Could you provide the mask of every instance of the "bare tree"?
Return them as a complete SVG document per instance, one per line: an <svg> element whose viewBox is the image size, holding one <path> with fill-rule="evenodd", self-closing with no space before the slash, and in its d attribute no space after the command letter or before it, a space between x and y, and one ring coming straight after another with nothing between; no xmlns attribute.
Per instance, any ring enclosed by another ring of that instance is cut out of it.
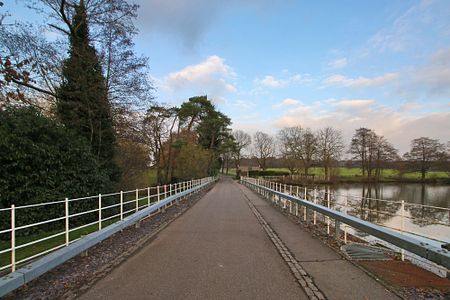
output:
<svg viewBox="0 0 450 300"><path fill-rule="evenodd" d="M133 38L138 32L133 22L136 18L138 6L124 0L31 0L22 2L27 6L42 15L47 25L39 26L21 22L16 22L10 26L3 26L0 22L0 47L1 55L4 59L8 57L10 61L18 67L16 71L29 73L27 80L14 79L12 88L24 89L28 99L42 99L43 94L50 103L54 102L55 91L61 84L62 63L67 56L68 45L67 41L73 34L74 30L72 20L77 5L83 1L86 7L91 39L101 60L108 93L109 101L116 106L132 105L136 108L146 106L151 102L153 89L147 75L148 71L148 62L146 57L138 56L134 50ZM48 40L42 33L50 30L56 33L56 40ZM27 61L33 62L26 65L20 62Z"/></svg>
<svg viewBox="0 0 450 300"><path fill-rule="evenodd" d="M248 148L251 144L251 136L247 133L241 130L237 130L232 132L232 135L234 139L234 145L232 153L233 158L237 168L240 164L240 162L243 155L243 151Z"/></svg>
<svg viewBox="0 0 450 300"><path fill-rule="evenodd" d="M311 167L318 150L317 143L317 139L315 134L308 128L307 129L303 131L299 145L300 147L297 152L299 156L303 163L303 167L304 169L305 175L308 175L309 168Z"/></svg>
<svg viewBox="0 0 450 300"><path fill-rule="evenodd" d="M377 137L375 133L371 129L365 128L358 128L352 138L349 153L353 154L353 158L360 160L361 164L362 172L363 176L371 177L372 169L373 165L372 164L373 158L376 151L376 145Z"/></svg>
<svg viewBox="0 0 450 300"><path fill-rule="evenodd" d="M376 150L374 162L375 168L375 177L380 179L382 170L385 166L387 162L393 161L399 159L398 150L382 136L378 136L376 142Z"/></svg>
<svg viewBox="0 0 450 300"><path fill-rule="evenodd" d="M411 140L411 150L403 156L407 159L412 162L417 166L421 173L422 180L425 180L426 174L429 170L433 162L438 161L442 158L444 151L444 145L436 139L432 139L427 137L422 137Z"/></svg>
<svg viewBox="0 0 450 300"><path fill-rule="evenodd" d="M295 127L290 127L282 128L278 133L277 137L279 142L281 157L292 175L293 174L297 173L300 168L300 163L299 158L296 151L299 148L298 143L300 142L302 133L302 128L299 126Z"/></svg>
<svg viewBox="0 0 450 300"><path fill-rule="evenodd" d="M334 127L326 127L317 131L317 156L322 164L324 171L325 179L329 179L330 174L330 170L332 166L332 163L339 160L345 147L341 131L333 128Z"/></svg>
<svg viewBox="0 0 450 300"><path fill-rule="evenodd" d="M257 132L256 132L253 139L254 141L254 146L256 154L256 156L261 167L264 171L267 167L267 160L269 157L274 155L275 151L274 139L269 135L265 133L259 131Z"/></svg>

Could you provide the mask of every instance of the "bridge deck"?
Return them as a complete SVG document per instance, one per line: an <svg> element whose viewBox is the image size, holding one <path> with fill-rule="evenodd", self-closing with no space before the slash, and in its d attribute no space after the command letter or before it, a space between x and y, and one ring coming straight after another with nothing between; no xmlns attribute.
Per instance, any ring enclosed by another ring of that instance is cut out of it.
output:
<svg viewBox="0 0 450 300"><path fill-rule="evenodd" d="M297 261L314 281L316 285L328 299L387 299L396 298L381 285L352 264L342 259L332 250L311 236L274 209L248 189L235 183L229 179L222 179L213 189L192 208L162 231L153 241L143 248L138 253L97 283L80 298L85 299L223 299L309 299L301 287L248 205L246 201L251 201L294 256Z"/></svg>

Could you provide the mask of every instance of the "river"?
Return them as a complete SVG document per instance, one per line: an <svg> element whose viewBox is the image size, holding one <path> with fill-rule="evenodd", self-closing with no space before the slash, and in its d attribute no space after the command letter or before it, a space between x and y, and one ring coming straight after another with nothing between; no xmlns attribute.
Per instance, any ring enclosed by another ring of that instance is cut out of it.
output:
<svg viewBox="0 0 450 300"><path fill-rule="evenodd" d="M424 184L399 184L383 183L374 185L362 184L353 183L355 184L340 184L328 186L321 186L318 201L321 201L323 205L327 205L327 198L323 193L327 188L331 189L331 193L330 206L341 211L345 211L350 214L372 222L377 223L395 229L402 230L439 241L450 243L450 185ZM402 205L401 200L404 200L404 208L402 211Z"/></svg>

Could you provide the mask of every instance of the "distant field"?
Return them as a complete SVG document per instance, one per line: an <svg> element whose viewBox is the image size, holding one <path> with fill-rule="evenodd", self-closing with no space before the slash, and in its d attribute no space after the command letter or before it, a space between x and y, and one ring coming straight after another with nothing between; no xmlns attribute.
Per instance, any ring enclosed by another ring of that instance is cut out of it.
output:
<svg viewBox="0 0 450 300"><path fill-rule="evenodd" d="M343 178L362 177L362 168L351 168L341 167L334 170L333 169L333 173ZM398 170L390 169L383 169L382 172L382 179L399 179L399 174ZM426 179L448 179L449 175L445 172L439 171L431 171L426 174ZM408 179L421 179L421 172L408 172L403 174L403 178ZM319 175L317 176L324 175L324 171L323 168L311 168L309 171L310 174ZM266 170L273 171L282 171L289 172L288 168L269 168ZM236 175L236 169L229 169L229 175Z"/></svg>

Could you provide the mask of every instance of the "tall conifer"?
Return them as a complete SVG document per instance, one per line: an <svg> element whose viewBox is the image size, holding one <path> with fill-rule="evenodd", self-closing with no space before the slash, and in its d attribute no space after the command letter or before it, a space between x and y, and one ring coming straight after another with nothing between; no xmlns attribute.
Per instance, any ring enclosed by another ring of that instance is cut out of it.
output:
<svg viewBox="0 0 450 300"><path fill-rule="evenodd" d="M91 146L91 150L98 158L101 168L105 169L113 178L117 176L117 168L113 162L115 143L115 135L111 113L111 106L108 99L106 86L99 59L94 48L90 44L86 10L84 0L80 0L80 4L75 7L75 14L70 25L70 42L69 57L64 63L62 72L63 82L57 93L57 113L61 121L67 128L72 129L88 140Z"/></svg>

